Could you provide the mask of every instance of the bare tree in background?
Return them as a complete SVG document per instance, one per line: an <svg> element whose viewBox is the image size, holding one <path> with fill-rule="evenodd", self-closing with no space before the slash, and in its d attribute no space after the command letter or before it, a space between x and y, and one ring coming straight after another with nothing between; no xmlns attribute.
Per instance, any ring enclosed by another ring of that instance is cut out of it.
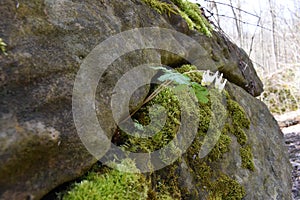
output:
<svg viewBox="0 0 300 200"><path fill-rule="evenodd" d="M300 18L300 4L299 0L286 0L285 2L277 0L262 0L255 7L255 11L250 11L245 4L250 5L242 0L203 0L212 4L209 8L213 10L215 20L220 27L231 39L248 52L250 57L255 65L257 71L265 85L265 93L260 97L267 105L276 109L280 112L289 111L293 109L300 109Z"/></svg>
<svg viewBox="0 0 300 200"><path fill-rule="evenodd" d="M275 8L274 4L272 0L269 0L269 7L270 11L269 9L271 15L272 29L272 38L273 46L274 58L275 60L274 59L275 68L278 69L278 44L276 32L277 30L277 24Z"/></svg>
<svg viewBox="0 0 300 200"><path fill-rule="evenodd" d="M237 7L233 6L232 0L229 0L230 2L231 9L234 17L236 28L237 32L240 45L241 46L243 46L243 37L242 32L243 34L242 27L241 20L242 22L241 15L241 7L240 0L238 0Z"/></svg>
<svg viewBox="0 0 300 200"><path fill-rule="evenodd" d="M217 3L213 0L209 2L208 6L210 10L211 12L212 10L212 14L215 10L216 15L214 17L216 21L218 26L220 26L220 19L219 15L220 17L219 13Z"/></svg>

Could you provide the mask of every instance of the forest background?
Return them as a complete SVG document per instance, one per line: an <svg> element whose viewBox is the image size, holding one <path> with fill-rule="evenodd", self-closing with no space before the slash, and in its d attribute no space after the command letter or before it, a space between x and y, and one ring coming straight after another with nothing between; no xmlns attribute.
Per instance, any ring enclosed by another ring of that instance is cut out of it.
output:
<svg viewBox="0 0 300 200"><path fill-rule="evenodd" d="M223 32L234 42L246 51L252 60L257 71L264 84L265 90L259 98L266 103L272 113L276 115L282 114L300 109L300 0L287 0L283 1L277 0L253 0L249 1L243 0L190 0L191 2L198 3L203 7L207 17L215 24L216 28Z"/></svg>

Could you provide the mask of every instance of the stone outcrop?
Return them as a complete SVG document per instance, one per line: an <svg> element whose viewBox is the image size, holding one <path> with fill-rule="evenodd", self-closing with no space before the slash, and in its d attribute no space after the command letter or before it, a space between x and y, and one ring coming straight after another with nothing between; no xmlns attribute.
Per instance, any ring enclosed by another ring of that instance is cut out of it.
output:
<svg viewBox="0 0 300 200"><path fill-rule="evenodd" d="M198 42L207 52L203 60L197 67L213 71L220 70L231 83L228 90L244 108L251 121L251 125L247 135L253 146L253 154L256 171L250 173L244 170L230 171L230 165L219 166L229 174L236 177L246 189L246 199L267 199L271 197L275 199L290 199L289 192L291 186L289 180L290 171L280 130L266 107L254 97L262 93L262 85L246 53L219 33L214 32L211 38L196 31L189 30L187 25L181 17L175 14L165 15L160 14L139 0L99 0L81 1L61 0L55 1L49 0L37 1L25 0L16 2L12 0L0 0L0 36L7 45L6 49L8 56L0 53L0 199L40 199L51 190L63 183L81 176L96 162L83 145L77 134L72 115L72 96L73 86L76 74L85 57L92 51L94 47L112 35L135 28L144 27L160 27L179 31L186 34ZM113 88L117 81L124 73L138 65L150 62L159 62L172 66L177 66L187 63L183 59L159 50L132 53L120 58L110 66L97 89L96 98L97 115L108 133L108 138L112 137L116 128L110 109L110 96ZM148 88L146 87L135 95L135 102L130 106L134 107L148 95ZM239 163L233 155L227 154L233 161Z"/></svg>

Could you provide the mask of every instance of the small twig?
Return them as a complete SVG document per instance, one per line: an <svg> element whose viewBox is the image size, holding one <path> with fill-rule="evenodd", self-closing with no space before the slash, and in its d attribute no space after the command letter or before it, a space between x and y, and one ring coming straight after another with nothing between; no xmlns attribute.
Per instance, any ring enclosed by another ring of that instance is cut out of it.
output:
<svg viewBox="0 0 300 200"><path fill-rule="evenodd" d="M144 100L142 104L131 113L124 119L119 122L119 124L123 123L133 116L141 107L150 101L156 96L166 87L173 82L169 80L164 82L163 82L155 91Z"/></svg>
<svg viewBox="0 0 300 200"><path fill-rule="evenodd" d="M231 5L227 3L219 2L215 1L205 0L207 2L213 2L213 3L222 5L227 6L240 11L252 16L259 18L260 17L255 14L249 12L237 7Z"/></svg>
<svg viewBox="0 0 300 200"><path fill-rule="evenodd" d="M192 70L190 71L182 73L185 74L189 74L197 72L202 72L199 70Z"/></svg>

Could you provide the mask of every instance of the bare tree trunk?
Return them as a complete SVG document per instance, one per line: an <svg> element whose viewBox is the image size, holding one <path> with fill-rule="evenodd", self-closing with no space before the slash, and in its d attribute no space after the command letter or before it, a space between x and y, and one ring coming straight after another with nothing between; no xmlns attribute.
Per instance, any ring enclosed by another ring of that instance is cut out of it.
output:
<svg viewBox="0 0 300 200"><path fill-rule="evenodd" d="M221 27L220 24L220 20L219 13L218 9L217 4L214 0L212 0L209 5L209 7L211 11L215 10L216 12L216 18L215 18L217 22L217 24L220 28Z"/></svg>
<svg viewBox="0 0 300 200"><path fill-rule="evenodd" d="M272 25L272 36L273 50L275 58L275 69L278 69L278 47L276 33L277 28L276 23L276 15L273 2L271 1L273 0L269 0L269 5L271 17Z"/></svg>
<svg viewBox="0 0 300 200"><path fill-rule="evenodd" d="M283 37L284 41L284 45L283 43L284 47L284 57L285 63L288 63L288 57L287 48L286 43L287 45L286 33L283 34L284 38Z"/></svg>
<svg viewBox="0 0 300 200"><path fill-rule="evenodd" d="M263 66L265 66L266 68L267 64L265 56L265 50L264 41L265 43L264 36L264 30L262 29L260 29L260 42L259 42L261 46L261 52L260 50L261 54L261 59Z"/></svg>
<svg viewBox="0 0 300 200"><path fill-rule="evenodd" d="M241 47L242 45L242 35L241 24L240 20L241 21L236 12L233 5L232 0L230 0L230 4L232 12L233 13L236 26L238 37L240 44Z"/></svg>
<svg viewBox="0 0 300 200"><path fill-rule="evenodd" d="M241 4L240 0L237 0L237 14L238 18L237 18L239 25L239 34L240 42L240 46L243 47L244 43L243 31L243 27L242 20L243 22L241 11Z"/></svg>

